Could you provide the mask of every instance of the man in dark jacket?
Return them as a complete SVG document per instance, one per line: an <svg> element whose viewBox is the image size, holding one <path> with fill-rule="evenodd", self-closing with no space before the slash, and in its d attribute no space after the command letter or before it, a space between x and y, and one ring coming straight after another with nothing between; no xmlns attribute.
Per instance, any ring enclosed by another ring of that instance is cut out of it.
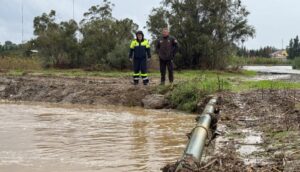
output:
<svg viewBox="0 0 300 172"><path fill-rule="evenodd" d="M158 53L160 61L161 82L162 85L166 84L165 83L166 67L168 70L169 78L169 82L171 83L172 86L174 80L173 67L173 60L176 54L177 50L177 40L173 37L169 35L169 30L166 28L164 28L162 32L162 37L157 40L156 48L156 52Z"/></svg>
<svg viewBox="0 0 300 172"><path fill-rule="evenodd" d="M134 85L138 85L139 81L139 78L142 77L144 86L145 84L146 86L149 82L147 71L147 61L151 58L150 47L148 40L144 39L144 35L142 31L138 31L136 34L136 39L133 40L130 45L130 49L129 58L133 63L134 73L133 75Z"/></svg>

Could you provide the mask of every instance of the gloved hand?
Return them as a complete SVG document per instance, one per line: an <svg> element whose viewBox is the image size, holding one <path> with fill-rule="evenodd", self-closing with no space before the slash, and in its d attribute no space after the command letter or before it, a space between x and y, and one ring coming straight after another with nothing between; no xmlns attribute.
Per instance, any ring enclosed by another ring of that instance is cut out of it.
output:
<svg viewBox="0 0 300 172"><path fill-rule="evenodd" d="M147 58L147 62L149 62L151 59L152 58Z"/></svg>
<svg viewBox="0 0 300 172"><path fill-rule="evenodd" d="M131 58L129 58L130 62L133 62L133 59Z"/></svg>

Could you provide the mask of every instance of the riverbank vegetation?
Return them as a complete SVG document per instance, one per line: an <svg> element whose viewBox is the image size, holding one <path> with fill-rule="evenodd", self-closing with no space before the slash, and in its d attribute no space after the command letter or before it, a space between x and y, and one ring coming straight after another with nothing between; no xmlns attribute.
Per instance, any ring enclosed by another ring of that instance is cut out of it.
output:
<svg viewBox="0 0 300 172"><path fill-rule="evenodd" d="M259 90L263 92L269 90L296 90L300 88L300 82L279 81L277 80L274 81L270 80L261 80L257 81L253 80L250 80L252 75L239 74L233 75L228 74L222 75L223 74L207 75L203 74L188 79L175 85L174 88L170 89L170 86L166 86L166 88L162 88L158 87L159 90L163 92L167 92L167 97L171 103L174 108L185 111L192 112L197 112L198 104L202 102L207 96L229 91L230 92L247 92L255 90Z"/></svg>

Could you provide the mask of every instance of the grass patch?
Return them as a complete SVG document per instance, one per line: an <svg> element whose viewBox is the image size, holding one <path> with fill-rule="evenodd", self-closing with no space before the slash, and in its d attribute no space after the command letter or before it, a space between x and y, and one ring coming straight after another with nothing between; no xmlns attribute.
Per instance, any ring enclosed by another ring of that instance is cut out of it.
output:
<svg viewBox="0 0 300 172"><path fill-rule="evenodd" d="M216 77L212 78L211 77L201 76L203 77L198 77L190 80L178 83L170 92L168 98L171 103L172 106L177 109L189 112L195 112L197 109L197 104L207 96L223 90L231 88L230 87L230 83L221 79Z"/></svg>
<svg viewBox="0 0 300 172"><path fill-rule="evenodd" d="M300 82L296 82L278 81L265 80L261 81L243 81L238 84L235 84L231 89L231 91L235 91L235 92L251 90L264 89L270 89L274 90L283 89L299 89L300 87Z"/></svg>
<svg viewBox="0 0 300 172"><path fill-rule="evenodd" d="M192 79L196 77L215 77L219 76L225 78L231 77L248 76L252 76L256 75L256 72L248 71L242 71L244 70L236 71L224 71L206 70L182 70L184 71L179 71L175 73L176 78L183 79Z"/></svg>
<svg viewBox="0 0 300 172"><path fill-rule="evenodd" d="M57 76L76 77L122 77L129 76L131 73L128 71L112 71L108 72L98 71L87 71L80 69L69 69L65 70L57 69L46 69L48 70L36 71L35 72L36 74L40 74L50 76Z"/></svg>
<svg viewBox="0 0 300 172"><path fill-rule="evenodd" d="M55 76L74 77L125 77L132 76L132 72L130 71L111 71L107 72L99 71L87 71L80 69L52 69L32 70L23 70L18 69L14 70L10 70L5 74L13 76L19 76L25 74L36 76Z"/></svg>
<svg viewBox="0 0 300 172"><path fill-rule="evenodd" d="M241 73L243 75L249 77L253 77L257 75L257 72L255 71L242 70Z"/></svg>
<svg viewBox="0 0 300 172"><path fill-rule="evenodd" d="M2 70L38 70L42 69L41 63L38 59L34 58L29 58L11 57L0 57L0 66Z"/></svg>
<svg viewBox="0 0 300 172"><path fill-rule="evenodd" d="M130 76L131 77L133 72L130 70L119 71L115 70L107 71L88 71L81 69L55 69L51 68L49 69L36 69L38 70L32 69L28 70L24 69L13 69L9 70L8 74L12 75L16 74L17 76L21 73L27 73L31 75L35 75L56 76L81 77L126 77ZM220 77L224 79L226 78L235 77L246 77L255 76L257 72L247 71L239 71L233 72L219 71L197 70L183 70L181 71L175 71L175 79L178 80L190 80L199 77L215 78ZM150 71L149 74L150 77L160 77L160 74L158 70L154 71Z"/></svg>

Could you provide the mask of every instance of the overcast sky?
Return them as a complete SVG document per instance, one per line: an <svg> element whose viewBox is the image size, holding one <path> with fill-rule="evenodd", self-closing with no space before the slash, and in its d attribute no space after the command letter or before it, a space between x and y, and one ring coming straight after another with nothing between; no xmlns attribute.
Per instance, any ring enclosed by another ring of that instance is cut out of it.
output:
<svg viewBox="0 0 300 172"><path fill-rule="evenodd" d="M256 37L247 41L245 45L249 48L257 48L269 45L281 48L283 40L284 47L288 45L288 41L298 35L300 35L300 14L299 10L300 4L300 0L242 0L251 13L249 17L249 23L256 28ZM39 16L44 12L48 12L53 8L57 13L57 18L59 21L73 18L73 0L23 0L24 20L24 40L30 40L33 36L33 20L35 16ZM10 40L16 43L20 43L22 39L22 27L21 8L22 0L0 0L0 41L2 45L5 40ZM159 6L161 0L110 0L116 5L113 10L113 16L120 19L123 18L131 18L138 24L142 30L147 31L142 28L146 25L146 21L152 8ZM103 0L75 0L75 20L80 21L84 13L93 5L100 4Z"/></svg>

